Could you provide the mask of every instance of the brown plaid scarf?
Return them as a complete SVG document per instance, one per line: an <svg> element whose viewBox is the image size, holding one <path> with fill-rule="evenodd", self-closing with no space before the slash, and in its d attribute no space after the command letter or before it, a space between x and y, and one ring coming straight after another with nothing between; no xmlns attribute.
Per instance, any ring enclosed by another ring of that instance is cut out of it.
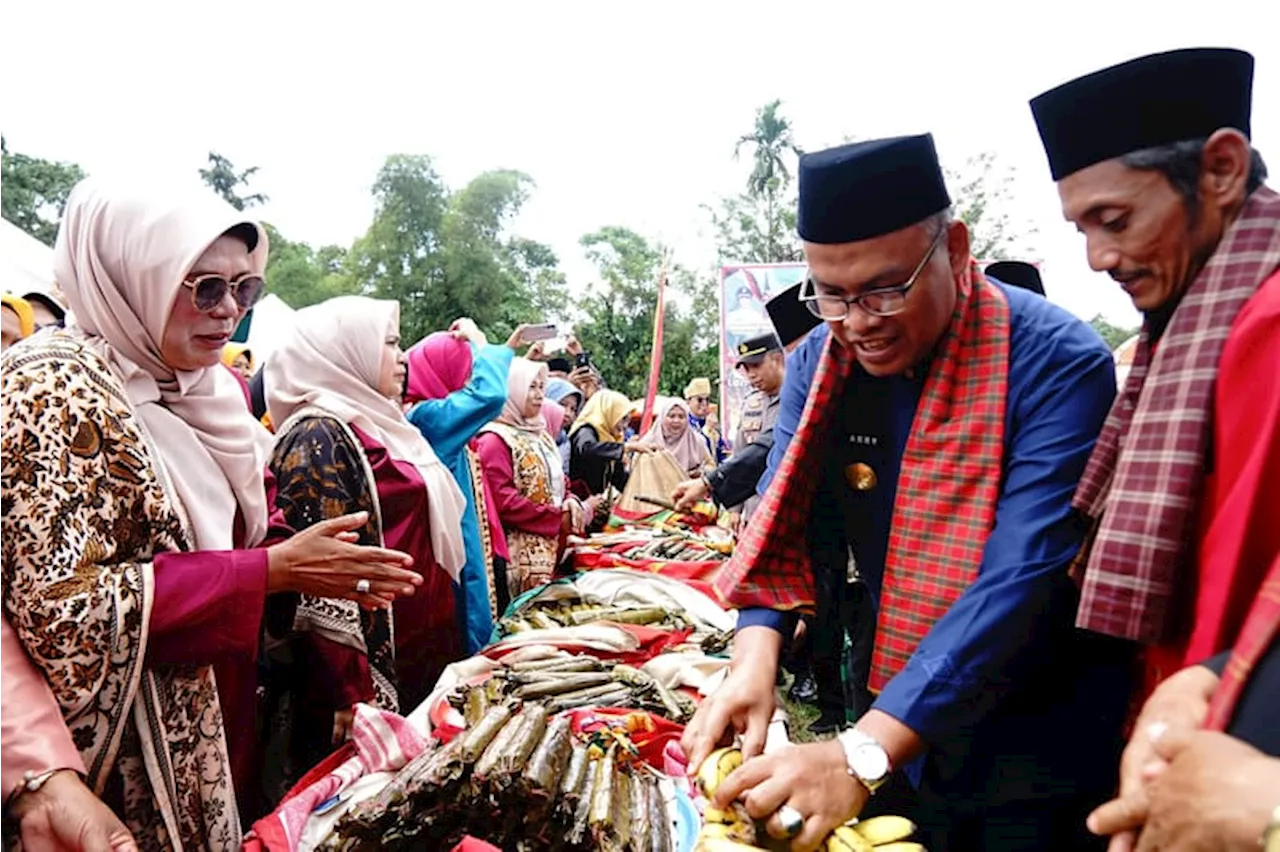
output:
<svg viewBox="0 0 1280 852"><path fill-rule="evenodd" d="M1210 437L1214 389L1221 353L1236 315L1265 279L1280 266L1280 195L1264 187L1256 190L1178 306L1156 348L1144 326L1125 387L1111 410L1072 503L1093 520L1093 530L1076 564L1085 568L1077 626L1118 637L1150 643L1170 639L1176 596L1189 577L1187 549L1193 547L1194 527Z"/></svg>
<svg viewBox="0 0 1280 852"><path fill-rule="evenodd" d="M921 640L977 576L987 538L994 521L1003 461L1010 327L1008 303L999 289L987 283L973 263L956 279L959 297L949 330L933 360L905 450L893 512L871 676L872 687L879 689L906 664ZM856 361L851 351L829 338L819 361L800 423L761 505L727 565L717 575L715 585L718 595L736 607L807 608L814 604L814 584L805 534L824 450L839 398Z"/></svg>

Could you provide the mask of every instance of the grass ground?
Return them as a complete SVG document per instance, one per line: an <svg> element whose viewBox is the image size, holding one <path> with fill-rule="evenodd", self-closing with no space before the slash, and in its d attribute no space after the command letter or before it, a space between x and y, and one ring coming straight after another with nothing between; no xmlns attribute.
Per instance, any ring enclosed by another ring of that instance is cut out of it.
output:
<svg viewBox="0 0 1280 852"><path fill-rule="evenodd" d="M815 705L792 701L788 696L788 692L794 680L793 676L788 673L783 676L785 681L778 689L778 701L789 716L788 731L791 741L797 743L810 742L817 739L809 729L809 725L816 721L820 714L819 708Z"/></svg>

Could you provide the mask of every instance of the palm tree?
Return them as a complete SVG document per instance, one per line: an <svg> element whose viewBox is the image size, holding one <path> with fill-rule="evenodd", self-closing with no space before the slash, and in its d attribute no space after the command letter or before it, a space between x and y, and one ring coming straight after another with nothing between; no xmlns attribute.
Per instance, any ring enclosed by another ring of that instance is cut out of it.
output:
<svg viewBox="0 0 1280 852"><path fill-rule="evenodd" d="M738 157L744 144L754 146L753 156L754 164L748 179L748 193L755 198L776 195L780 189L790 183L791 176L783 156L789 153L798 156L802 153L794 141L790 122L778 113L782 101L775 100L757 109L753 132L740 138L735 145L734 156Z"/></svg>

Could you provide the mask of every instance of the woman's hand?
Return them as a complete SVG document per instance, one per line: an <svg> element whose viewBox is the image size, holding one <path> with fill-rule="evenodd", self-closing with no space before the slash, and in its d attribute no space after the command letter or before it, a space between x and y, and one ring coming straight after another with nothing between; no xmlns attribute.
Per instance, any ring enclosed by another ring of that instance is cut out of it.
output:
<svg viewBox="0 0 1280 852"><path fill-rule="evenodd" d="M572 356L576 356L581 354L585 351L575 335L569 334L565 340L565 351Z"/></svg>
<svg viewBox="0 0 1280 852"><path fill-rule="evenodd" d="M563 503L564 510L567 514L568 524L567 532L579 536L585 532L588 522L588 518L594 515L588 515L585 505L574 496L568 496Z"/></svg>
<svg viewBox="0 0 1280 852"><path fill-rule="evenodd" d="M537 341L530 347L525 356L529 360L537 362L544 362L549 359L545 351L545 345L544 341Z"/></svg>
<svg viewBox="0 0 1280 852"><path fill-rule="evenodd" d="M577 367L570 373L568 379L583 395L584 399L590 399L599 389L599 382L594 371L589 367Z"/></svg>
<svg viewBox="0 0 1280 852"><path fill-rule="evenodd" d="M400 595L410 596L423 581L422 577L411 569L414 560L408 554L384 548L357 545L357 531L368 522L368 513L362 512L323 521L268 549L268 592L291 591L322 597L351 599L370 609L387 608ZM357 590L361 581L368 581L368 589L362 592Z"/></svg>
<svg viewBox="0 0 1280 852"><path fill-rule="evenodd" d="M449 330L456 339L466 340L478 346L487 345L487 338L471 318L464 317L458 319L450 326Z"/></svg>
<svg viewBox="0 0 1280 852"><path fill-rule="evenodd" d="M514 351L518 352L520 347L524 345L524 334L528 326L524 323L515 328L508 340L506 346Z"/></svg>
<svg viewBox="0 0 1280 852"><path fill-rule="evenodd" d="M49 777L38 791L21 794L12 804L12 813L19 823L22 848L28 852L137 852L137 844L124 824L81 780L75 772L65 769Z"/></svg>
<svg viewBox="0 0 1280 852"><path fill-rule="evenodd" d="M633 439L628 441L624 445L624 451L629 452L641 453L645 454L655 452L657 448L638 439Z"/></svg>
<svg viewBox="0 0 1280 852"><path fill-rule="evenodd" d="M333 746L339 746L346 742L352 735L354 719L354 707L335 711L332 738Z"/></svg>

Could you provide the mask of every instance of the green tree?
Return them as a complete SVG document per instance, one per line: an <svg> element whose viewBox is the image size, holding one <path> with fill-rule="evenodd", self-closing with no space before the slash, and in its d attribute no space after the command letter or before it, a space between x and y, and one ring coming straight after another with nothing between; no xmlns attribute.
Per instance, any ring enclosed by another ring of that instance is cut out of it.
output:
<svg viewBox="0 0 1280 852"><path fill-rule="evenodd" d="M373 188L376 204L374 218L367 232L354 243L349 258L349 269L361 290L377 297L398 300L401 306L402 333L407 341L413 341L440 326L436 317L444 307L441 291L444 279L441 234L449 193L435 170L430 157L423 155L391 155L380 169Z"/></svg>
<svg viewBox="0 0 1280 852"><path fill-rule="evenodd" d="M69 194L74 185L85 176L77 164L49 161L9 151L6 141L0 136L0 185L4 186L0 198L0 206L3 217L46 245L52 246L55 242L59 222Z"/></svg>
<svg viewBox="0 0 1280 852"><path fill-rule="evenodd" d="M788 164L802 153L793 138L791 124L780 113L781 101L775 100L758 108L752 132L739 138L734 149L734 159L740 158L744 146L752 150L752 168L748 175L746 193L722 199L717 208L708 208L716 235L720 260L749 263L791 262L801 258L800 246L795 233L796 208L792 171Z"/></svg>
<svg viewBox="0 0 1280 852"><path fill-rule="evenodd" d="M222 197L236 209L242 211L249 207L260 205L268 200L268 196L261 193L242 195L238 194L242 188L247 188L250 180L259 170L256 166L238 172L232 162L224 156L212 151L208 154L209 168L203 168L199 170L202 179Z"/></svg>
<svg viewBox="0 0 1280 852"><path fill-rule="evenodd" d="M798 157L801 153L793 138L790 122L779 114L781 100L774 100L757 109L753 131L739 138L735 146L734 155L736 160L744 146L751 146L753 167L747 182L747 194L757 198L767 195L777 187L789 185L791 181L791 174L785 159L790 155Z"/></svg>
<svg viewBox="0 0 1280 852"><path fill-rule="evenodd" d="M517 324L555 315L565 308L562 278L555 253L546 245L508 233L511 222L528 198L534 183L528 175L510 169L482 173L459 191L449 192L427 156L394 155L386 161L374 186L376 212L369 230L353 247L346 264L353 282L366 292L402 303L402 331L407 341L416 341L432 331L444 328L458 316L469 316L494 339L504 338Z"/></svg>
<svg viewBox="0 0 1280 852"><path fill-rule="evenodd" d="M1114 351L1124 342L1139 332L1139 328L1129 328L1113 325L1104 318L1102 314L1097 314L1089 322L1090 326L1096 331L1110 349Z"/></svg>
<svg viewBox="0 0 1280 852"><path fill-rule="evenodd" d="M1016 226L1009 211L1015 177L1015 169L1002 167L993 152L988 151L969 158L959 171L944 167L944 173L949 185L956 216L966 223L971 233L971 254L983 263L1001 260L1027 260L1033 252L1028 240L1035 234L1035 229Z"/></svg>
<svg viewBox="0 0 1280 852"><path fill-rule="evenodd" d="M577 336L601 368L610 386L634 398L642 396L647 388L659 276L662 272L662 249L626 227L609 226L582 237L581 243L588 259L596 266L601 281L591 286L581 304L583 319L575 326ZM664 315L664 340L660 392L677 394L694 375L713 376L716 370L715 322L698 317L698 309L715 304L714 283L700 279L677 265L668 270L668 287ZM678 304L681 295L692 299L693 310L682 310Z"/></svg>
<svg viewBox="0 0 1280 852"><path fill-rule="evenodd" d="M359 293L359 289L346 268L347 249L334 245L314 249L308 243L290 241L271 225L264 222L270 241L270 251L266 273L269 291L296 309L318 303L337 296Z"/></svg>

